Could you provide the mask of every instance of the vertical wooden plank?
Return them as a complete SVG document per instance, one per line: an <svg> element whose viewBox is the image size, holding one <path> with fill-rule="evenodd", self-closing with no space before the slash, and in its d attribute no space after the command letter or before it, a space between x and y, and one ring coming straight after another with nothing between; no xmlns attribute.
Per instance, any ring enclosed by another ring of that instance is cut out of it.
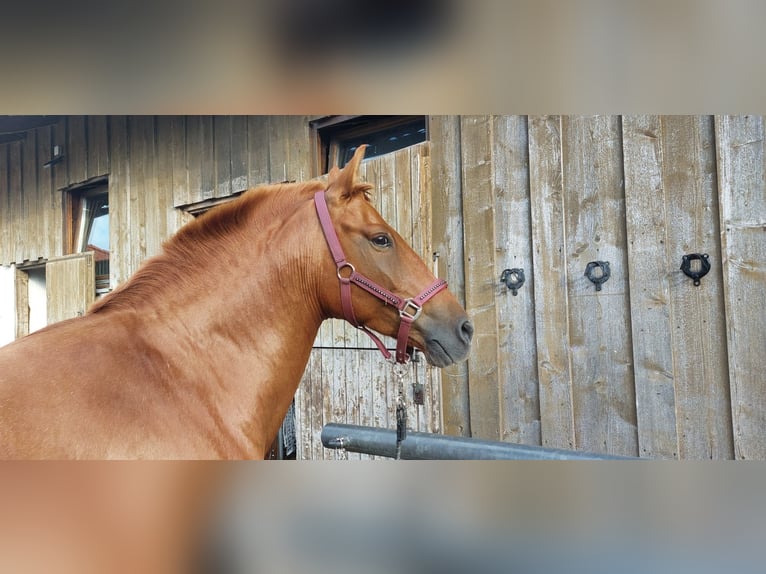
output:
<svg viewBox="0 0 766 574"><path fill-rule="evenodd" d="M286 116L268 116L269 142L269 167L270 183L277 183L289 180L288 175L289 142L286 137L287 131L287 120Z"/></svg>
<svg viewBox="0 0 766 574"><path fill-rule="evenodd" d="M725 313L722 282L714 131L712 118L695 116L662 116L663 188L667 221L667 251L669 255L671 325L679 457L686 459L730 459L734 457L725 332ZM679 270L683 255L688 253L707 253L713 268L698 287Z"/></svg>
<svg viewBox="0 0 766 574"><path fill-rule="evenodd" d="M67 116L67 147L63 151L68 167L68 185L79 183L85 181L88 177L88 145L86 121L86 116Z"/></svg>
<svg viewBox="0 0 766 574"><path fill-rule="evenodd" d="M766 332L763 327L763 309L766 294L766 153L764 138L766 130L763 116L722 116L715 119L718 172L725 306L735 455L737 459L766 459L766 395L763 391L763 359L766 348Z"/></svg>
<svg viewBox="0 0 766 574"><path fill-rule="evenodd" d="M68 158L50 167L51 176L53 180L52 197L53 201L52 210L53 218L52 233L55 246L51 254L61 254L69 252L69 246L64 244L64 227L65 223L64 208L64 195L63 190L69 185L68 166ZM67 154L67 119L63 118L51 127L51 143L62 147L62 153Z"/></svg>
<svg viewBox="0 0 766 574"><path fill-rule="evenodd" d="M538 355L538 372L540 388L541 440L543 447L575 448L570 357L564 218L564 205L562 173L560 120L558 116L529 117L528 131L529 137L530 193L532 220L535 312L536 316L535 327Z"/></svg>
<svg viewBox="0 0 766 574"><path fill-rule="evenodd" d="M662 174L663 157L661 119L655 116L624 116L623 121L623 135L626 213L629 263L629 277L639 448L639 455L657 458L678 458L674 365L672 352L669 281L671 276L669 261L677 261L668 251L667 224Z"/></svg>
<svg viewBox="0 0 766 574"><path fill-rule="evenodd" d="M311 165L312 161L310 149L310 144L309 117L304 115L295 115L293 116L287 116L285 124L286 130L283 136L287 142L289 142L287 149L287 174L286 179L290 181L306 181L312 177Z"/></svg>
<svg viewBox="0 0 766 574"><path fill-rule="evenodd" d="M498 375L500 379L502 403L501 439L506 441L540 446L540 412L535 331L534 296L529 185L529 150L526 118L519 116L498 116L493 118L493 153L492 178L495 208L495 239L498 348ZM515 296L499 279L504 269L522 269L525 275L525 283Z"/></svg>
<svg viewBox="0 0 766 574"><path fill-rule="evenodd" d="M310 411L310 404L308 401L309 393L308 388L310 381L313 356L313 350L310 354L308 362L295 396L295 421L296 443L296 460L307 460L310 447L310 438L306 433L308 425L307 415Z"/></svg>
<svg viewBox="0 0 766 574"><path fill-rule="evenodd" d="M187 116L187 152L189 176L189 186L188 193L185 203L191 203L213 198L215 188L215 172L214 151L215 153L212 116Z"/></svg>
<svg viewBox="0 0 766 574"><path fill-rule="evenodd" d="M15 337L20 338L30 333L29 317L29 276L26 272L18 270L14 265L13 267L15 278L15 314L16 320Z"/></svg>
<svg viewBox="0 0 766 574"><path fill-rule="evenodd" d="M247 116L234 116L231 120L231 188L234 193L246 190L248 187L248 120Z"/></svg>
<svg viewBox="0 0 766 574"><path fill-rule="evenodd" d="M496 304L495 295L497 282L494 253L495 249L494 204L492 181L492 124L490 116L463 116L461 120L461 160L463 171L462 187L465 191L463 197L464 232L466 236L464 261L466 278L465 293L466 309L475 326L471 356L468 362L471 433L472 437L496 440L500 438L501 405L498 372Z"/></svg>
<svg viewBox="0 0 766 574"><path fill-rule="evenodd" d="M109 172L108 127L106 116L100 115L86 117L87 148L87 178L95 177L105 175Z"/></svg>
<svg viewBox="0 0 766 574"><path fill-rule="evenodd" d="M232 147L231 143L232 131L232 120L231 116L214 116L213 119L215 154L214 158L215 188L214 197L223 197L231 195L232 191L232 168L231 163Z"/></svg>
<svg viewBox="0 0 766 574"><path fill-rule="evenodd" d="M165 240L177 230L177 219L174 207L174 185L173 181L174 171L174 148L172 144L173 118L166 116L159 116L155 119L156 143L156 178L156 193L158 197L159 218L162 222L159 231L161 235L157 238L160 243Z"/></svg>
<svg viewBox="0 0 766 574"><path fill-rule="evenodd" d="M361 418L361 405L362 401L361 390L368 383L361 378L360 367L360 357L366 351L355 350L351 353L346 355L345 374L347 386L346 393L347 406L346 404L347 415L346 419L349 424L355 424L359 426ZM361 460L361 455L356 453L348 453L348 460Z"/></svg>
<svg viewBox="0 0 766 574"><path fill-rule="evenodd" d="M430 116L428 122L429 139L431 140L432 198L431 214L435 275L447 280L451 290L461 303L465 303L465 290L463 236L463 204L460 128L460 121L458 116ZM444 369L441 384L443 433L456 436L470 436L470 423L468 381L468 362L463 362Z"/></svg>
<svg viewBox="0 0 766 574"><path fill-rule="evenodd" d="M175 186L174 199L176 205L184 205L198 201L202 198L202 157L203 135L199 116L185 116L183 136L186 178L186 187ZM175 138L181 135L176 132Z"/></svg>
<svg viewBox="0 0 766 574"><path fill-rule="evenodd" d="M8 143L0 146L0 264L6 265L10 263L14 260L15 252L14 241L15 243L15 236L13 232L14 227L12 213L12 201L10 191L10 169L9 165L10 151Z"/></svg>
<svg viewBox="0 0 766 574"><path fill-rule="evenodd" d="M436 276L438 272L436 260L433 256L433 234L431 217L432 191L431 145L429 141L410 147L411 169L411 198L412 241L413 247L431 268ZM419 410L422 416L419 430L426 432L441 432L442 407L441 394L441 383L442 369L431 368L423 362L415 366L416 380L424 386L425 403ZM412 389L408 389L410 393L408 400L413 401Z"/></svg>
<svg viewBox="0 0 766 574"><path fill-rule="evenodd" d="M127 121L126 116L110 116L110 145L111 171L109 180L110 224L110 274L111 284L113 288L130 276L130 254L133 249L130 230L132 223L130 211L130 193L131 177Z"/></svg>
<svg viewBox="0 0 766 574"><path fill-rule="evenodd" d="M562 117L562 152L568 286L569 322L575 446L582 450L634 456L638 454L637 431L630 326L622 158L622 137L619 116ZM584 273L588 262L604 261L610 264L611 276L599 292Z"/></svg>
<svg viewBox="0 0 766 574"><path fill-rule="evenodd" d="M160 124L165 126L160 145L167 145L171 164L172 176L172 188L173 206L185 205L188 201L190 191L189 172L189 167L187 163L186 116L169 116Z"/></svg>
<svg viewBox="0 0 766 574"><path fill-rule="evenodd" d="M46 269L47 319L49 324L84 315L88 308L93 302L95 298L95 280L93 256L93 252L86 252L47 260Z"/></svg>
<svg viewBox="0 0 766 574"><path fill-rule="evenodd" d="M131 219L132 223L130 231L134 237L130 273L134 273L146 258L159 252L158 231L161 225L160 219L164 222L164 217L160 218L158 209L155 162L156 158L154 140L154 118L150 116L132 116L128 118L129 132L131 174L130 197Z"/></svg>
<svg viewBox="0 0 766 574"><path fill-rule="evenodd" d="M249 116L247 119L247 144L248 176L248 187L255 187L260 184L267 183L271 181L269 169L270 163L270 153L269 146L270 142L269 133L269 116Z"/></svg>
<svg viewBox="0 0 766 574"><path fill-rule="evenodd" d="M26 236L26 251L23 258L35 261L42 257L45 238L47 230L43 228L42 220L42 212L37 177L37 130L30 130L21 143L22 147L21 154L22 183L25 202L25 216L21 233Z"/></svg>
<svg viewBox="0 0 766 574"><path fill-rule="evenodd" d="M28 239L25 229L28 216L26 205L26 199L24 195L22 176L22 155L20 142L14 142L9 145L10 150L8 163L9 177L10 209L12 225L11 239L14 249L13 262L22 263L27 257L28 250L27 245Z"/></svg>
<svg viewBox="0 0 766 574"><path fill-rule="evenodd" d="M63 253L62 249L57 251L57 245L61 242L56 240L57 235L60 236L63 223L62 213L55 211L55 195L59 193L53 186L53 174L51 168L42 166L52 157L52 133L50 125L38 129L37 146L37 177L39 196L39 214L41 229L41 243L40 256L46 258Z"/></svg>
<svg viewBox="0 0 766 574"><path fill-rule="evenodd" d="M323 367L325 351L323 350L314 351L314 357L313 372L311 390L311 425L312 443L311 460L322 460L324 457L324 450L321 441L321 432L324 422L323 406L324 404L324 369Z"/></svg>
<svg viewBox="0 0 766 574"><path fill-rule="evenodd" d="M396 214L396 231L421 255L419 241L416 241L413 234L412 207L413 186L411 165L412 159L410 152L410 147L393 153L391 159L393 164L394 182L394 195Z"/></svg>

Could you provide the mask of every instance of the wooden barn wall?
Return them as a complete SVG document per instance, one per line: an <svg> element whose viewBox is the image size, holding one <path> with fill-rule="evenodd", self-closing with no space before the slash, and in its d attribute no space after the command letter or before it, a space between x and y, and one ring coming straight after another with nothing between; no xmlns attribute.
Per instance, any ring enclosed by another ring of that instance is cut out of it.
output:
<svg viewBox="0 0 766 574"><path fill-rule="evenodd" d="M476 324L475 344L468 364L445 370L443 390L444 432L538 445L659 458L766 459L766 397L762 387L766 338L762 306L766 296L766 187L764 183L764 121L762 117L657 116L535 117L490 116L432 117L434 248L450 260L443 274L455 285L463 283L466 306ZM708 253L711 269L697 287L680 270L683 254ZM611 275L599 292L584 274L589 261L609 261ZM527 279L515 297L499 279L504 269L523 268Z"/></svg>
<svg viewBox="0 0 766 574"><path fill-rule="evenodd" d="M191 217L178 207L233 194L262 183L306 179L311 177L308 118L304 116L66 116L54 125L33 130L21 141L0 145L0 264L21 263L65 254L62 199L65 190L103 176L108 176L110 201L111 284L116 285L131 275L144 259L159 252L162 242ZM48 168L42 167L51 157L53 145L63 146L63 161Z"/></svg>
<svg viewBox="0 0 766 574"><path fill-rule="evenodd" d="M475 344L469 361L437 372L416 364L414 378L426 384L428 406L409 415L413 428L524 443L649 457L766 459L766 394L762 391L766 349L762 302L766 301L766 161L763 116L715 116L435 116L429 118L430 142L363 164L366 175L379 189L375 196L383 215L396 224L465 304L476 324ZM21 141L0 145L0 265L63 256L63 190L105 175L109 178L113 286L124 280L190 217L179 207L226 196L264 182L307 179L313 176L308 120L305 116L235 117L72 116L31 132ZM300 448L303 458L335 458L318 443L321 424L330 420L390 426L394 376L368 349L369 343L338 321L323 326L298 396ZM697 288L680 270L683 254L707 253L712 269ZM609 261L611 276L599 292L583 273L590 261ZM515 296L499 281L503 269L522 268L527 280ZM63 146L64 161L46 169L54 144Z"/></svg>

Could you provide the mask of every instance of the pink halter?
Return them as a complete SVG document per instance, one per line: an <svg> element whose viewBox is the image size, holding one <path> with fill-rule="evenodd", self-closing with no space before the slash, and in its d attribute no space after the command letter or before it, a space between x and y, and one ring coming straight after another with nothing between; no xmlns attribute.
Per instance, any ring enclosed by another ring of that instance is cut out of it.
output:
<svg viewBox="0 0 766 574"><path fill-rule="evenodd" d="M397 338L396 363L407 363L411 357L407 352L407 343L411 325L420 315L424 304L447 286L446 281L438 279L418 295L412 298L404 299L394 294L363 275L358 273L353 265L347 261L331 220L324 191L318 191L314 197L316 209L323 232L337 268L337 275L340 281L341 301L344 317L350 323L367 334L373 341L387 360L391 354L380 339L372 332L357 321L353 311L351 295L351 287L352 283L398 309L400 316L400 325Z"/></svg>

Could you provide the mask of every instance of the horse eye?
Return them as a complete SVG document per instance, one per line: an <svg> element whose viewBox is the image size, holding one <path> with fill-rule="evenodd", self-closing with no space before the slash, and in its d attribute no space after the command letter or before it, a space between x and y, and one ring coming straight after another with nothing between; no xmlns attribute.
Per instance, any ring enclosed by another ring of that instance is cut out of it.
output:
<svg viewBox="0 0 766 574"><path fill-rule="evenodd" d="M371 240L375 246L383 248L387 248L392 246L392 241L389 236L384 234L374 236Z"/></svg>

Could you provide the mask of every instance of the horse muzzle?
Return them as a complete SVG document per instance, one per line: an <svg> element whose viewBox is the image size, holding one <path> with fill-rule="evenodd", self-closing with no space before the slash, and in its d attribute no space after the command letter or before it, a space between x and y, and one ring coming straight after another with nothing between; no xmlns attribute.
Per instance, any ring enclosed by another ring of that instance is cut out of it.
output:
<svg viewBox="0 0 766 574"><path fill-rule="evenodd" d="M463 361L468 357L474 332L474 325L466 315L455 321L448 322L431 320L426 316L420 318L421 324L417 327L423 340L422 349L429 364L441 368Z"/></svg>

